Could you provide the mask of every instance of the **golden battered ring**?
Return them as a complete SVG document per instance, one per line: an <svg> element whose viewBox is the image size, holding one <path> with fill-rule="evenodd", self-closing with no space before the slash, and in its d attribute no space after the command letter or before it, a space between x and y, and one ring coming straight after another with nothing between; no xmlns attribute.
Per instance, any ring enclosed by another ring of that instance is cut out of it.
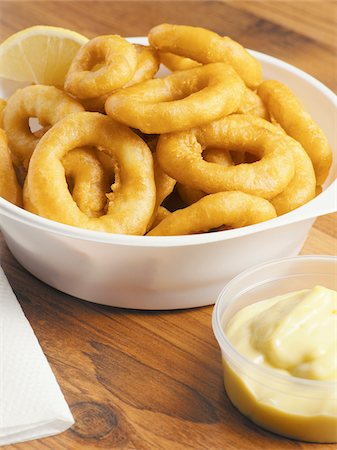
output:
<svg viewBox="0 0 337 450"><path fill-rule="evenodd" d="M124 86L133 77L136 70L137 62L137 55L134 46L123 38L117 35L97 36L81 47L71 64L65 80L64 86L65 90L69 92L79 99L94 98L111 92L116 89Z"/></svg>
<svg viewBox="0 0 337 450"><path fill-rule="evenodd" d="M22 164L27 168L32 154L40 138L30 131L29 118L36 117L42 126L53 125L66 116L72 113L83 111L83 107L76 101L64 92L52 86L32 85L18 90L8 99L7 104L3 111L3 123L4 129L8 137L9 146L13 155L15 166Z"/></svg>
<svg viewBox="0 0 337 450"><path fill-rule="evenodd" d="M203 28L181 25L161 24L151 29L148 36L149 41L151 45L160 51L173 53L177 55L189 58L203 64L222 62L230 64L237 72L249 88L256 88L262 81L262 69L260 63L252 56L238 43L227 37L223 37L209 30Z"/></svg>
<svg viewBox="0 0 337 450"><path fill-rule="evenodd" d="M249 124L265 128L270 131L282 135L285 140L288 141L288 149L291 153L293 157L295 168L294 176L284 190L279 194L270 200L279 216L301 206L315 197L316 193L316 179L312 163L309 157L299 142L287 135L281 127L259 118L248 115L244 117L248 125Z"/></svg>
<svg viewBox="0 0 337 450"><path fill-rule="evenodd" d="M153 212L155 201L155 190L152 155L147 145L134 133L126 127L117 123L110 118L99 113L81 112L66 117L51 128L40 141L32 157L24 189L24 205L30 210L42 216L62 223L92 230L126 234L144 235ZM62 161L66 154L74 149L87 146L94 147L109 154L116 162L119 167L121 181L116 187L113 193L108 194L109 201L106 214L96 218L90 218L80 210L69 192Z"/></svg>
<svg viewBox="0 0 337 450"><path fill-rule="evenodd" d="M112 94L106 101L105 108L108 115L120 122L149 134L159 134L188 129L217 119L233 112L239 107L245 87L241 79L229 65L221 63L214 63L175 73L163 78L152 79L124 89Z"/></svg>
<svg viewBox="0 0 337 450"><path fill-rule="evenodd" d="M201 127L182 132L161 135L157 147L157 155L159 163L164 171L179 182L208 193L239 190L250 194L269 199L274 197L284 190L294 176L295 170L293 156L288 146L296 145L295 141L290 141L283 135L266 129L253 123L254 120L266 122L262 119L238 114L229 116ZM217 147L232 151L248 151L258 156L260 160L251 164L242 164L226 167L203 160L201 151L208 146Z"/></svg>
<svg viewBox="0 0 337 450"><path fill-rule="evenodd" d="M152 78L157 72L159 68L160 63L158 54L155 49L148 46L134 44L137 54L137 65L136 70L131 80L127 82L123 88L133 85ZM82 104L87 111L100 112L105 113L105 103L107 99L111 92L107 94L103 95L96 98L90 98L81 100Z"/></svg>
<svg viewBox="0 0 337 450"><path fill-rule="evenodd" d="M263 82L258 89L258 93L264 102L271 116L278 122L288 135L297 140L308 154L313 164L316 176L317 185L323 184L328 175L332 162L332 151L327 139L323 131L315 122L310 115L303 107L293 92L286 86L280 82L273 80L269 80Z"/></svg>
<svg viewBox="0 0 337 450"><path fill-rule="evenodd" d="M232 192L223 192L207 195L195 203L183 209L177 210L166 217L146 235L157 236L187 235L202 232L206 232L212 229L225 225L229 226L233 228L237 228L265 221L276 217L276 213L274 208L269 201L261 198L240 192L230 191Z"/></svg>

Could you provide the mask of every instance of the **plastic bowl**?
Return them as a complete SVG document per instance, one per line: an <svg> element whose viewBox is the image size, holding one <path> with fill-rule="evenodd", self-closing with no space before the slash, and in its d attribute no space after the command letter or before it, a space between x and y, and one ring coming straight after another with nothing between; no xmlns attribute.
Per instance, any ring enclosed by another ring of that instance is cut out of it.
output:
<svg viewBox="0 0 337 450"><path fill-rule="evenodd" d="M235 349L224 333L227 324L237 311L253 303L297 290L309 289L318 284L337 291L337 257L329 256L300 256L281 259L253 267L233 279L222 291L213 310L213 331L221 349L224 372L224 382L227 395L240 412L262 427L273 432L296 439L313 442L337 442L337 382L309 380L285 375L272 369L259 366L242 355Z"/></svg>
<svg viewBox="0 0 337 450"><path fill-rule="evenodd" d="M152 237L117 235L80 229L51 221L23 210L0 198L0 226L8 246L15 257L27 270L46 283L62 291L82 299L113 306L144 309L171 309L196 307L213 303L224 284L236 275L252 265L276 258L298 254L316 217L337 210L337 150L335 146L333 166L321 194L310 202L298 209L270 221L239 229L188 236ZM258 52L252 52L262 63L265 78L275 78L284 82L297 93L305 106L324 129L330 142L335 145L337 107L336 96L327 88L309 75L286 63ZM0 95L6 97L14 88L10 83L2 83ZM132 38L133 42L146 44L146 38Z"/></svg>

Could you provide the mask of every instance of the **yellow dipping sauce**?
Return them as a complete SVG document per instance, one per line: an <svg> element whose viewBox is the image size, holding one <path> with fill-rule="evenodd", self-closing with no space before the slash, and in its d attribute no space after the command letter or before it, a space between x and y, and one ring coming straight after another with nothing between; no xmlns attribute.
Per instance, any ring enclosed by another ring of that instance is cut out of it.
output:
<svg viewBox="0 0 337 450"><path fill-rule="evenodd" d="M294 292L252 304L242 309L233 316L225 328L225 334L236 350L244 357L256 364L248 367L224 360L225 385L229 397L239 410L253 421L267 429L297 439L318 442L337 442L337 292L317 285L314 289Z"/></svg>

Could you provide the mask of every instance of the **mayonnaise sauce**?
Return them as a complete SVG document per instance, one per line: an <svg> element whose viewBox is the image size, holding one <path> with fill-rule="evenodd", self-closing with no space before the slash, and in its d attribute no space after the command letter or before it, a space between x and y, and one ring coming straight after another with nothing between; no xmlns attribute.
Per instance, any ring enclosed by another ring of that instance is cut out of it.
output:
<svg viewBox="0 0 337 450"><path fill-rule="evenodd" d="M225 381L227 393L234 404L246 415L265 428L297 439L320 442L337 442L337 383L333 382L337 380L337 292L321 286L317 286L310 290L303 290L283 295L267 300L254 303L244 308L234 315L224 330L228 339L239 353L257 365L250 368L232 364L224 359ZM281 374L283 377L273 377L272 374ZM258 367L268 369L259 371ZM312 381L307 384L303 379Z"/></svg>

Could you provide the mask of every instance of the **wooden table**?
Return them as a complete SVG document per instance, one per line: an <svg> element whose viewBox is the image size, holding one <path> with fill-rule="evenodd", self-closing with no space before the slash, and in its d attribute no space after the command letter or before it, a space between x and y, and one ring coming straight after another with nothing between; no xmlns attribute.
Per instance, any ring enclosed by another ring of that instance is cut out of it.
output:
<svg viewBox="0 0 337 450"><path fill-rule="evenodd" d="M68 431L54 437L5 447L9 449L36 449L49 448L55 450L108 448L141 449L238 449L242 450L267 449L336 449L335 445L312 445L285 439L261 430L243 417L232 407L224 392L219 350L211 329L211 307L183 311L161 312L137 312L105 307L74 299L45 285L26 272L12 257L3 241L0 241L1 263L55 373L76 420L76 424ZM305 70L333 89L337 90L336 67L337 37L336 32L337 2L318 1L246 1L218 2L214 1L114 2L0 2L1 39L24 27L41 23L72 28L90 37L99 34L117 33L126 36L145 35L153 25L163 22L198 25L232 37L248 47L276 56ZM301 253L336 254L337 246L336 214L318 218Z"/></svg>

